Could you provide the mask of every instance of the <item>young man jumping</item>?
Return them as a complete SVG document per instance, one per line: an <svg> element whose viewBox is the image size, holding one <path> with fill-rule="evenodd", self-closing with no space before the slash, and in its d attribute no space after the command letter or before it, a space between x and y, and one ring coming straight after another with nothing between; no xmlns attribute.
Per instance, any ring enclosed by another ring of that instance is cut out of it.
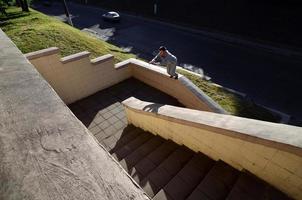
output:
<svg viewBox="0 0 302 200"><path fill-rule="evenodd" d="M159 49L159 53L148 63L152 64L164 66L167 68L167 72L170 76L170 78L173 78L178 79L178 75L176 72L177 59L176 56L175 56L168 51L166 47L162 46Z"/></svg>

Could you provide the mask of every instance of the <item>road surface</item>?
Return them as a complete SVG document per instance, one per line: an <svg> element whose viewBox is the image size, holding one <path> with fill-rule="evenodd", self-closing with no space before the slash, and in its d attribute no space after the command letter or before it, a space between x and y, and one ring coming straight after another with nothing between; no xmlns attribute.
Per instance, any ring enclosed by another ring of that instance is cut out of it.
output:
<svg viewBox="0 0 302 200"><path fill-rule="evenodd" d="M180 66L191 66L211 77L214 82L247 94L255 102L300 118L302 117L302 61L298 59L271 53L262 49L236 45L211 38L156 22L148 22L139 17L124 15L120 23L113 23L105 22L101 19L101 15L106 11L102 9L84 5L69 2L68 5L74 26L80 29L89 28L99 33L106 40L110 43L129 50L140 57L148 60L152 58L154 52L162 45L166 46L171 52L177 56ZM58 3L54 3L51 7L45 7L41 5L35 5L36 9L44 13L58 18L64 21L65 17L62 4Z"/></svg>

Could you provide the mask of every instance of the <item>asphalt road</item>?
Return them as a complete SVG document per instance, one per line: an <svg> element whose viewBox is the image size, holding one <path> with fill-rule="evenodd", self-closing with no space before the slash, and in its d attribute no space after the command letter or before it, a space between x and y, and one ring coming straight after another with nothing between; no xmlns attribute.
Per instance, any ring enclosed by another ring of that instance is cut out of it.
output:
<svg viewBox="0 0 302 200"><path fill-rule="evenodd" d="M202 72L211 77L213 82L220 84L247 94L252 99L256 102L297 117L302 118L302 64L302 60L274 54L258 48L252 48L236 45L211 38L155 22L148 22L138 17L123 15L120 23L112 23L104 22L101 17L105 10L89 6L82 5L74 3L69 3L68 6L71 13L74 26L80 29L89 28L99 33L104 39L113 44L127 49L136 54L140 57L148 60L152 58L154 53L160 45L165 45L171 52L177 56L180 66L192 66L196 70ZM35 5L36 9L46 14L57 17L62 20L66 20L62 4L56 3L49 7L45 7L41 5Z"/></svg>

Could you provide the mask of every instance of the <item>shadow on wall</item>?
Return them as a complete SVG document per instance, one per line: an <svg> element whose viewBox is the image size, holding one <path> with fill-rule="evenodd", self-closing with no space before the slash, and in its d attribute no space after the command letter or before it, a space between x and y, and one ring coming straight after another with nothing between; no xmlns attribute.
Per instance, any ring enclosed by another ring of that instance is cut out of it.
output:
<svg viewBox="0 0 302 200"><path fill-rule="evenodd" d="M158 104L155 103L148 105L143 108L143 110L149 112L158 113L159 108L163 106L162 104Z"/></svg>

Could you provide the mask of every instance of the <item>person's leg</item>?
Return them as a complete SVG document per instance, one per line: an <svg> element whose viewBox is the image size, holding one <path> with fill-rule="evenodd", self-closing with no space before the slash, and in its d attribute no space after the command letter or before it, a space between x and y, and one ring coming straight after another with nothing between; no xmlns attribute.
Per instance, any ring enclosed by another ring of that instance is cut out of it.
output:
<svg viewBox="0 0 302 200"><path fill-rule="evenodd" d="M176 80L178 78L178 74L176 72L176 64L175 64L171 66L170 69L170 73Z"/></svg>
<svg viewBox="0 0 302 200"><path fill-rule="evenodd" d="M165 67L167 68L167 72L170 76L171 79L173 77L171 73L170 74L171 68L171 67L172 66L168 65Z"/></svg>

